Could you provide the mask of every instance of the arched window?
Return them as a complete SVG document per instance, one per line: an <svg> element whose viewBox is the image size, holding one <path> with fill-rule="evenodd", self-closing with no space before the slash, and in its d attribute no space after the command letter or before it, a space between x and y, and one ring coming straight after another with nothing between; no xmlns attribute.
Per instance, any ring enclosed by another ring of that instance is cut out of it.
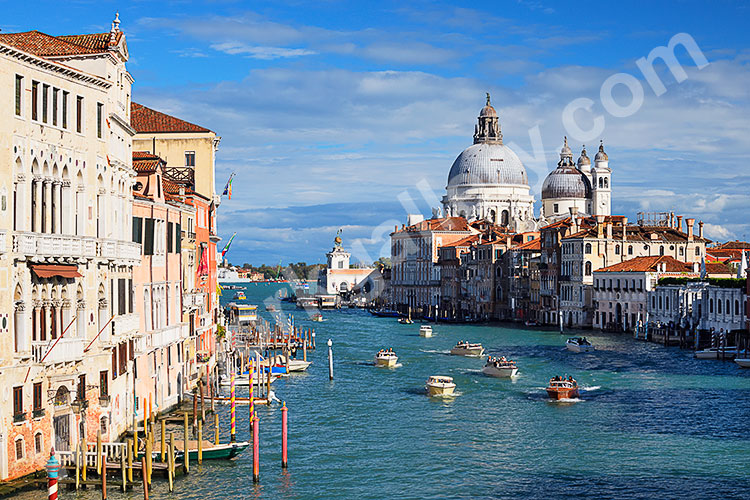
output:
<svg viewBox="0 0 750 500"><path fill-rule="evenodd" d="M663 303L662 301L662 297L660 294L659 299L659 304L658 309L661 310L662 308Z"/></svg>
<svg viewBox="0 0 750 500"><path fill-rule="evenodd" d="M43 437L41 432L37 432L34 437L35 454L40 455L43 451Z"/></svg>
<svg viewBox="0 0 750 500"><path fill-rule="evenodd" d="M605 177L604 180L604 188L608 188L609 187L608 184L608 178Z"/></svg>
<svg viewBox="0 0 750 500"><path fill-rule="evenodd" d="M603 178L599 178L599 188L603 188L604 187Z"/></svg>
<svg viewBox="0 0 750 500"><path fill-rule="evenodd" d="M509 224L509 213L507 210L503 210L501 216L501 225L506 226Z"/></svg>
<svg viewBox="0 0 750 500"><path fill-rule="evenodd" d="M727 314L731 314L731 304L729 299L727 299L726 302L726 306L725 313Z"/></svg>
<svg viewBox="0 0 750 500"><path fill-rule="evenodd" d="M669 296L666 296L665 299L665 309L668 310L669 310L670 306L669 300Z"/></svg>
<svg viewBox="0 0 750 500"><path fill-rule="evenodd" d="M696 247L695 250L695 254L696 256L700 256L701 254L700 247Z"/></svg>
<svg viewBox="0 0 750 500"><path fill-rule="evenodd" d="M662 256L664 255L664 247L663 245L659 247L659 255Z"/></svg>
<svg viewBox="0 0 750 500"><path fill-rule="evenodd" d="M591 276L592 274L592 263L588 261L585 264L585 275L587 276Z"/></svg>
<svg viewBox="0 0 750 500"><path fill-rule="evenodd" d="M621 246L617 245L615 247L615 253L616 255L620 255L620 247Z"/></svg>
<svg viewBox="0 0 750 500"><path fill-rule="evenodd" d="M585 249L585 253L588 254L590 254L592 251L592 247L591 243L586 243Z"/></svg>
<svg viewBox="0 0 750 500"><path fill-rule="evenodd" d="M739 314L740 309L739 300L735 300L735 310L734 314L736 315L740 315Z"/></svg>
<svg viewBox="0 0 750 500"><path fill-rule="evenodd" d="M719 299L718 298L716 302L717 304L717 314L722 314L722 301Z"/></svg>
<svg viewBox="0 0 750 500"><path fill-rule="evenodd" d="M628 248L628 255L633 255L634 250L632 245L629 245Z"/></svg>
<svg viewBox="0 0 750 500"><path fill-rule="evenodd" d="M709 302L709 312L712 313L714 312L714 303L713 299L710 299Z"/></svg>

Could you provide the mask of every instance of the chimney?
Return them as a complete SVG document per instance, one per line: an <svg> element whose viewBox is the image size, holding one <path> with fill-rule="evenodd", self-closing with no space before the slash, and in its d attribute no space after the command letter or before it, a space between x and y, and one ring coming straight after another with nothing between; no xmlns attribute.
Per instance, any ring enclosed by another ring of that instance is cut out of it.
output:
<svg viewBox="0 0 750 500"><path fill-rule="evenodd" d="M478 236L478 244L481 245L482 243L482 236L484 236L480 233Z"/></svg>
<svg viewBox="0 0 750 500"><path fill-rule="evenodd" d="M693 265L693 272L697 274L700 273L700 265L698 262L694 262Z"/></svg>
<svg viewBox="0 0 750 500"><path fill-rule="evenodd" d="M670 212L669 215L669 226L670 228L674 228L674 212Z"/></svg>
<svg viewBox="0 0 750 500"><path fill-rule="evenodd" d="M510 234L506 234L506 250L509 250L512 246L512 237Z"/></svg>
<svg viewBox="0 0 750 500"><path fill-rule="evenodd" d="M700 220L699 225L699 233L698 235L702 240L703 236L704 222Z"/></svg>
<svg viewBox="0 0 750 500"><path fill-rule="evenodd" d="M695 219L693 218L687 218L686 221L688 240L689 242L693 241L694 237L694 229Z"/></svg>
<svg viewBox="0 0 750 500"><path fill-rule="evenodd" d="M579 230L577 215L578 213L578 208L574 206L570 207L569 206L569 211L571 219L572 227L572 233L577 233Z"/></svg>
<svg viewBox="0 0 750 500"><path fill-rule="evenodd" d="M603 215L598 215L596 216L597 238L602 239L603 239L603 224L605 216Z"/></svg>
<svg viewBox="0 0 750 500"><path fill-rule="evenodd" d="M681 216L677 216L677 228L681 233L683 229L682 222L683 216L679 215Z"/></svg>
<svg viewBox="0 0 750 500"><path fill-rule="evenodd" d="M613 237L613 233L612 222L610 221L606 223L606 238L608 239L612 239Z"/></svg>
<svg viewBox="0 0 750 500"><path fill-rule="evenodd" d="M622 238L623 242L627 240L627 230L628 218L623 216L622 221ZM623 254L625 253L623 247Z"/></svg>

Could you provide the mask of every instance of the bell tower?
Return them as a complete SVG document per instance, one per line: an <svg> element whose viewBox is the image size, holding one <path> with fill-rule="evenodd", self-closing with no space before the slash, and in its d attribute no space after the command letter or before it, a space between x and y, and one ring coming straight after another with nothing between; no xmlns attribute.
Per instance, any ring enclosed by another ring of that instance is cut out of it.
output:
<svg viewBox="0 0 750 500"><path fill-rule="evenodd" d="M611 215L611 170L608 165L608 157L603 148L603 140L600 144L599 149L595 157L595 164L592 170L593 206L593 215L603 215L607 216Z"/></svg>

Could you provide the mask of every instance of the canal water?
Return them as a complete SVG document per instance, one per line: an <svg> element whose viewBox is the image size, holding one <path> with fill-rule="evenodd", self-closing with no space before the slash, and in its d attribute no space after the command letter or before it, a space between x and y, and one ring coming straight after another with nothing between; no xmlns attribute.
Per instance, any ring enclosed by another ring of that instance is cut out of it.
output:
<svg viewBox="0 0 750 500"><path fill-rule="evenodd" d="M280 406L259 407L261 447L261 484L253 486L250 448L234 461L192 464L189 476L177 480L175 494L169 495L165 481L155 482L150 498L212 499L239 498L300 499L449 499L656 498L665 499L750 498L750 370L741 370L732 362L694 360L690 352L639 342L626 335L585 333L596 347L596 352L575 354L564 350L565 337L557 331L493 325L433 325L434 337L426 339L418 335L419 324L401 325L391 318L377 318L362 310L324 311L325 322L314 323L290 304L284 304L284 311L295 315L298 326L316 328L318 350L308 354L313 363L308 372L274 382L273 389L289 406L289 470L280 469ZM487 378L481 374L482 360L448 355L451 346L462 339L482 343L491 355L505 355L517 361L520 371L516 380ZM575 402L549 402L544 389L551 375L572 375L584 389ZM423 384L429 375L450 375L457 384L457 397L447 399L426 397ZM378 349L392 347L400 357L398 368L376 368L371 361ZM283 285L246 285L248 302L260 305ZM248 406L237 406L238 440L248 439ZM333 339L335 381L328 380L326 339ZM61 491L61 498L96 499L100 493ZM221 406L222 440L228 439L229 409ZM122 495L112 484L108 498L142 498L140 490ZM230 301L234 292L225 290L222 302ZM40 498L39 491L18 498Z"/></svg>

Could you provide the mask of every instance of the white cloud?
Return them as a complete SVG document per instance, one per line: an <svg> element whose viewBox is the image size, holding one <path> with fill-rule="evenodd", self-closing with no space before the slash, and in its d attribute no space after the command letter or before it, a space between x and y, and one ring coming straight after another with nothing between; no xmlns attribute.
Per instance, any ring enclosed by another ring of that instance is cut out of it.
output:
<svg viewBox="0 0 750 500"><path fill-rule="evenodd" d="M246 57L263 60L271 60L275 59L297 57L318 54L315 51L301 48L291 48L260 46L253 46L238 42L224 42L211 45L211 48L232 55L245 55Z"/></svg>

